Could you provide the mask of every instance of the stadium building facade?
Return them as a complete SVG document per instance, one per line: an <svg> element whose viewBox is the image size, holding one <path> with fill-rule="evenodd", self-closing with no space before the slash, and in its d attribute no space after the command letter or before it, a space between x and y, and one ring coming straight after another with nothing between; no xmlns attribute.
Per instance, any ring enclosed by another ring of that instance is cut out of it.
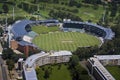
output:
<svg viewBox="0 0 120 80"><path fill-rule="evenodd" d="M91 74L93 75L96 80L115 80L113 76L108 72L104 66L109 65L120 65L120 55L94 55L94 57L90 57L92 58L88 59L87 64L88 69Z"/></svg>
<svg viewBox="0 0 120 80"><path fill-rule="evenodd" d="M73 54L69 51L60 51L58 52L53 52L47 53L43 52L36 54L33 55L27 58L23 66L24 78L26 80L37 80L35 69L38 65L38 67L41 66L48 64L52 64L59 63L69 62L70 58L72 55Z"/></svg>

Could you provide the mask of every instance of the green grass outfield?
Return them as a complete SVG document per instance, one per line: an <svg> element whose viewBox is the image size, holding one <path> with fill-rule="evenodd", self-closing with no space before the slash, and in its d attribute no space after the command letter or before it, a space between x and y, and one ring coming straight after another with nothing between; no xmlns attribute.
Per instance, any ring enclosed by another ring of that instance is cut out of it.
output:
<svg viewBox="0 0 120 80"><path fill-rule="evenodd" d="M106 66L106 68L112 75L116 80L120 80L120 67L116 66Z"/></svg>
<svg viewBox="0 0 120 80"><path fill-rule="evenodd" d="M85 47L98 45L102 42L94 36L92 35L87 34L87 33L71 32L61 32L57 31L59 32L51 32L44 34L38 34L40 35L36 37L33 41L34 45L35 44L41 49L49 51L50 50L57 50L55 51L62 50L66 50L73 51L77 49L77 47Z"/></svg>

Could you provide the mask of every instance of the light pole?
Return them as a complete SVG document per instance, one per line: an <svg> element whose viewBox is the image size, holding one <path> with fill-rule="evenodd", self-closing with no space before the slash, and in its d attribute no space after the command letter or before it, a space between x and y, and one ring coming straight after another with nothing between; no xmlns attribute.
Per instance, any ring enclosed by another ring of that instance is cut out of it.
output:
<svg viewBox="0 0 120 80"><path fill-rule="evenodd" d="M13 16L12 14L13 18L13 21L15 19L14 15L15 17L14 10L14 6L13 9Z"/></svg>
<svg viewBox="0 0 120 80"><path fill-rule="evenodd" d="M103 4L104 9L102 18L102 22L105 23L106 11L106 9L107 1L101 0L101 1Z"/></svg>
<svg viewBox="0 0 120 80"><path fill-rule="evenodd" d="M7 15L6 13L6 15L5 24L6 28L8 23L7 22L8 20Z"/></svg>

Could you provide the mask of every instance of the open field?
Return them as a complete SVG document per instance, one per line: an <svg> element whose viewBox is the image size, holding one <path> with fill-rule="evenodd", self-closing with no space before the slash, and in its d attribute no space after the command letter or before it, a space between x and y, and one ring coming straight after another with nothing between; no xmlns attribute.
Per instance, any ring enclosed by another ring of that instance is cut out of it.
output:
<svg viewBox="0 0 120 80"><path fill-rule="evenodd" d="M73 51L77 49L77 47L85 47L98 45L100 44L100 40L96 38L96 37L85 33L73 32L50 32L46 34L38 34L40 35L36 37L33 41L34 45L35 44L41 49L49 51L50 50L57 50L55 51L62 50L66 50Z"/></svg>
<svg viewBox="0 0 120 80"><path fill-rule="evenodd" d="M106 66L106 68L112 75L116 80L120 80L120 67L116 66Z"/></svg>

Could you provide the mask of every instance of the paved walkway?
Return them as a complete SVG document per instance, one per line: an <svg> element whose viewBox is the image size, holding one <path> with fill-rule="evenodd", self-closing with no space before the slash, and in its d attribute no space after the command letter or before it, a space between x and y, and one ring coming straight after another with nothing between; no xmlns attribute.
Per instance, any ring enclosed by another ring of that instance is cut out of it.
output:
<svg viewBox="0 0 120 80"><path fill-rule="evenodd" d="M2 53L3 48L2 47L0 42L0 52Z"/></svg>
<svg viewBox="0 0 120 80"><path fill-rule="evenodd" d="M2 69L0 64L0 80L3 80L2 73Z"/></svg>
<svg viewBox="0 0 120 80"><path fill-rule="evenodd" d="M2 61L0 59L0 80L3 80L2 73ZM0 53L2 53L2 49L3 51L1 44L0 45Z"/></svg>

